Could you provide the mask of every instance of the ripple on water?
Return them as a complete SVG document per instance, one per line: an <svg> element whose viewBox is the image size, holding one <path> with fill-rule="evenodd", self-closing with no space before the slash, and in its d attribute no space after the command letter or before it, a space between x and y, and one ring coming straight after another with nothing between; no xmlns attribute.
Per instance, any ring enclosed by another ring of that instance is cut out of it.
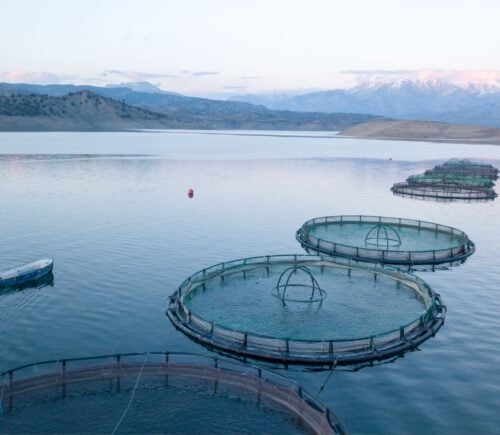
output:
<svg viewBox="0 0 500 435"><path fill-rule="evenodd" d="M393 183L441 162L418 161L427 156L492 156L490 148L434 144L376 143L326 139L249 137L242 139L249 148L273 157L306 155L320 148L327 155L371 154L385 160L343 158L242 161L238 154L243 142L233 136L169 135L124 135L9 135L0 137L0 152L16 147L33 152L33 147L76 151L90 147L88 152L107 152L112 148L150 154L176 148L184 157L203 153L223 140L226 161L167 160L161 156L150 158L48 159L44 161L0 159L3 207L2 212L0 263L3 269L47 256L55 258L54 286L0 295L0 370L38 360L126 351L172 349L199 352L207 352L171 327L164 313L168 297L188 275L216 263L255 255L301 253L293 234L302 223L314 216L360 214L407 217L441 223L463 229L477 245L477 251L464 265L445 271L419 274L441 295L448 309L445 325L434 338L396 362L351 373L337 370L319 396L338 414L352 433L496 433L500 424L500 404L498 362L500 355L500 331L498 327L500 269L498 264L500 200L485 204L423 202L393 196L389 189ZM291 370L286 375L302 380L309 389L317 392L328 375ZM194 199L187 198L186 189L195 188ZM406 158L413 161L396 161L398 155ZM276 153L276 141L284 141ZM228 161L228 154L241 160ZM388 152L395 160L387 161Z"/></svg>

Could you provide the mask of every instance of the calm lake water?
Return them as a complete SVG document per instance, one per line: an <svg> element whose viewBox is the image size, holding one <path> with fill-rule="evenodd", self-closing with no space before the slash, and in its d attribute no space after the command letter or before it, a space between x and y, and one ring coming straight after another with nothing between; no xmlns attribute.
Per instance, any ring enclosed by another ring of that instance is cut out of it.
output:
<svg viewBox="0 0 500 435"><path fill-rule="evenodd" d="M5 269L46 256L55 258L54 287L0 293L0 370L40 360L118 352L172 350L208 353L173 328L164 314L167 297L189 274L218 262L257 255L302 253L293 233L305 221L318 215L365 214L422 219L456 227L468 233L478 250L464 265L450 270L418 273L440 293L448 309L445 325L436 336L394 363L365 368L356 372L336 370L319 397L331 407L352 433L497 433L500 425L500 298L500 229L500 200L484 203L442 203L397 197L388 190L392 184L452 157L476 158L500 166L500 147L343 139L326 134L260 133L133 132L129 133L0 133L0 173L2 202L0 268ZM295 368L282 372L316 393L327 379L328 372L313 372ZM187 198L188 188L194 188L194 198Z"/></svg>

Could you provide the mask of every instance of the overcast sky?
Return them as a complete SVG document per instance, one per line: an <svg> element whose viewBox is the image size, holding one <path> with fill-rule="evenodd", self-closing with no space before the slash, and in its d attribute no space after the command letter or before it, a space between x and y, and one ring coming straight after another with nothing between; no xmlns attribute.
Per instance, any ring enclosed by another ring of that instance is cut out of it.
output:
<svg viewBox="0 0 500 435"><path fill-rule="evenodd" d="M500 0L494 0L308 0L301 1L243 0L0 0L0 80L8 81L102 83L147 80L169 90L200 95L277 90L334 88L351 83L354 76L341 71L444 69L500 70Z"/></svg>

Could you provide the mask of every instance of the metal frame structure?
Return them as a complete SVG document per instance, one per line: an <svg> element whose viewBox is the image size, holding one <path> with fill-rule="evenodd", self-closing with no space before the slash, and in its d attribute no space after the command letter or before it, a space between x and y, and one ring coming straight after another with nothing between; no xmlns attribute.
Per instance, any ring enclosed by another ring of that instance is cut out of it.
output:
<svg viewBox="0 0 500 435"><path fill-rule="evenodd" d="M385 224L377 224L369 230L365 238L365 245L377 246L378 248L385 246L386 250L387 249L401 245L401 239L398 233L392 226Z"/></svg>
<svg viewBox="0 0 500 435"><path fill-rule="evenodd" d="M433 291L429 285L415 275L377 265L369 265L345 259L306 255L277 255L273 256L254 257L218 264L200 271L186 279L169 299L166 314L176 328L194 340L212 349L218 349L238 356L288 364L321 365L354 364L384 360L414 349L420 344L437 333L444 323L446 308L442 303L440 296ZM229 275L240 274L245 277L248 272L257 269L269 270L274 266L290 266L291 265L339 268L349 276L353 271L372 274L374 279L379 275L384 275L393 279L396 285L404 285L412 289L424 302L426 309L417 319L396 329L365 337L355 337L343 340L335 339L311 340L273 337L273 336L232 329L205 319L188 309L184 302L187 295L197 289L204 289L210 280L222 280Z"/></svg>
<svg viewBox="0 0 500 435"><path fill-rule="evenodd" d="M404 182L402 183L396 183L391 187L391 191L396 194L407 196L422 197L426 197L449 200L464 200L468 201L485 200L494 200L497 196L496 192L491 188L484 189L476 188L462 188L449 184L419 185Z"/></svg>
<svg viewBox="0 0 500 435"><path fill-rule="evenodd" d="M430 222L410 219L375 216L351 215L342 215L340 216L330 216L314 218L304 223L296 233L296 239L307 252L316 254L350 258L358 261L373 262L401 266L406 266L410 269L417 267L442 265L449 266L460 264L469 256L475 252L475 245L464 232L455 228ZM361 246L351 246L322 239L314 236L310 233L310 229L316 225L333 224L342 225L346 223L371 223L375 225L384 224L391 225L396 228L407 227L420 230L425 229L464 239L462 244L445 249L418 251L410 251L368 248Z"/></svg>
<svg viewBox="0 0 500 435"><path fill-rule="evenodd" d="M391 187L391 191L397 195L416 198L423 197L451 200L481 201L494 199L496 196L494 189L494 182L498 177L498 169L489 164L484 164L467 160L452 159L444 163L426 171L422 174L418 175L411 175L404 183L396 183Z"/></svg>
<svg viewBox="0 0 500 435"><path fill-rule="evenodd" d="M327 295L326 291L322 289L309 268L305 266L294 265L282 272L279 278L276 286L272 291L272 295L280 299L285 306L287 302L308 303L313 303L317 302L321 303L325 299ZM300 299L287 296L287 292L289 293L290 288L304 288L311 291L309 298L300 298ZM305 273L310 280L310 284L298 283L292 281L292 278L299 272Z"/></svg>
<svg viewBox="0 0 500 435"><path fill-rule="evenodd" d="M491 179L471 176L452 174L454 173L441 173L437 174L428 174L412 175L408 177L406 181L410 184L417 186L440 185L447 185L462 188L468 188L477 189L492 188L495 184Z"/></svg>
<svg viewBox="0 0 500 435"><path fill-rule="evenodd" d="M469 175L482 177L491 179L495 181L498 177L499 170L491 164L486 164L475 162L465 159L461 160L457 159L452 159L440 165L435 166L434 168L425 172L425 174L433 174L452 173L462 175Z"/></svg>
<svg viewBox="0 0 500 435"><path fill-rule="evenodd" d="M41 390L50 389L51 394L56 394L58 398L63 399L70 395L73 385L80 382L100 380L114 382L114 390L119 393L122 379L141 376L156 379L164 385L172 381L173 377L213 380L215 394L218 385L225 384L254 393L256 401L260 403L262 399L298 419L309 432L316 434L345 434L346 430L340 420L320 401L296 382L278 374L249 364L243 364L212 356L177 352L140 352L97 356L82 358L69 358L38 362L11 369L1 373L2 380L1 403L5 413L13 412L15 403L22 400L23 396L35 393Z"/></svg>

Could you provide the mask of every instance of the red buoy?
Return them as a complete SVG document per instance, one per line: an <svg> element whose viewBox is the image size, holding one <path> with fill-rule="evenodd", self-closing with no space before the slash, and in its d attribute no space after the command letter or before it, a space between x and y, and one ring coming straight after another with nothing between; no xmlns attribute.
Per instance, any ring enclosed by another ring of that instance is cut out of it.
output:
<svg viewBox="0 0 500 435"><path fill-rule="evenodd" d="M191 187L188 191L188 197L191 198L194 196L194 191Z"/></svg>

